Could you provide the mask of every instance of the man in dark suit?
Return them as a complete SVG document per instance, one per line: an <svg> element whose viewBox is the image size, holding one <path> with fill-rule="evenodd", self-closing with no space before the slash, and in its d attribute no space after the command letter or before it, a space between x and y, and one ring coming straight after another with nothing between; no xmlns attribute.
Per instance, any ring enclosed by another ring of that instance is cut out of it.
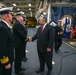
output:
<svg viewBox="0 0 76 75"><path fill-rule="evenodd" d="M26 69L22 68L21 67L21 62L23 57L23 53L25 49L25 45L27 40L28 40L27 35L27 31L23 25L22 23L23 21L23 16L21 14L17 14L16 17L16 21L13 28L14 39L15 43L15 73L18 74L21 72L19 71L24 71Z"/></svg>
<svg viewBox="0 0 76 75"><path fill-rule="evenodd" d="M55 25L55 51L57 54L59 50L60 51L59 49L62 44L62 37L63 31L61 27L61 20L58 20L57 25L56 27Z"/></svg>
<svg viewBox="0 0 76 75"><path fill-rule="evenodd" d="M40 72L44 71L45 63L46 63L48 70L47 75L50 75L52 68L52 63L53 49L53 44L55 32L53 27L47 23L47 21L46 16L42 16L44 17L40 17L39 22L41 26L42 27L39 27L36 34L31 38L29 38L29 41L33 41L37 39L37 48L39 59L40 64L40 68L36 71L36 73L40 73Z"/></svg>
<svg viewBox="0 0 76 75"><path fill-rule="evenodd" d="M26 46L28 39L28 37L25 41L24 39L25 43L25 44L22 55L23 57L22 56L22 61L26 62L28 59L26 56ZM24 26L26 34L27 36L27 32L28 33L26 24L27 20L26 17L23 17L23 21L20 23Z"/></svg>
<svg viewBox="0 0 76 75"><path fill-rule="evenodd" d="M13 47L14 43L13 45L14 42L13 37L12 31L11 33L10 25L12 21L12 16L10 12L10 10L11 12L13 8L11 7L9 8L4 8L0 9L1 20L0 23L0 75L12 75L12 65L14 58L14 52Z"/></svg>

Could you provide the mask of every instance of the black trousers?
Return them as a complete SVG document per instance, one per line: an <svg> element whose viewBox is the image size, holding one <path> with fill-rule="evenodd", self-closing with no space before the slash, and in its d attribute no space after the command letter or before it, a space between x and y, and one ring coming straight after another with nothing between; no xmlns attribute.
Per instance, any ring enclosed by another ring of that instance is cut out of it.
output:
<svg viewBox="0 0 76 75"><path fill-rule="evenodd" d="M21 63L22 59L21 61L22 55L22 50L21 52L22 48L21 47L17 47L19 48L15 47L15 64L14 65L15 71L19 71L21 69L21 65L22 65Z"/></svg>
<svg viewBox="0 0 76 75"><path fill-rule="evenodd" d="M0 63L0 75L12 75L12 65L11 63L11 68L7 69L5 69L5 66Z"/></svg>
<svg viewBox="0 0 76 75"><path fill-rule="evenodd" d="M55 51L59 51L58 50L62 44L62 39L55 39Z"/></svg>
<svg viewBox="0 0 76 75"><path fill-rule="evenodd" d="M43 70L44 70L45 66L45 62L49 71L52 70L52 52L41 53L38 51L39 60L40 64L40 69Z"/></svg>
<svg viewBox="0 0 76 75"><path fill-rule="evenodd" d="M23 44L22 53L22 59L26 59L26 42L24 46Z"/></svg>

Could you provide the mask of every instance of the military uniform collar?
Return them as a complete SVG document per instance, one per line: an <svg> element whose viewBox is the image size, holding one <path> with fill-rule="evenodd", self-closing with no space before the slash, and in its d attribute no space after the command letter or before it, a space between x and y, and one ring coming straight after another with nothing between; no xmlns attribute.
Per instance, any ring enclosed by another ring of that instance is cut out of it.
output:
<svg viewBox="0 0 76 75"><path fill-rule="evenodd" d="M0 21L3 21L10 29L10 26L6 21L2 20Z"/></svg>

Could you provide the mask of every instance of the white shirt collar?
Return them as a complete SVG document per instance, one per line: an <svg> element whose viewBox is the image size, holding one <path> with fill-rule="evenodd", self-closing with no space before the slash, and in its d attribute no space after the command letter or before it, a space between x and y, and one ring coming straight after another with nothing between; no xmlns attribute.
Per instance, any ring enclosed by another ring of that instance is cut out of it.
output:
<svg viewBox="0 0 76 75"><path fill-rule="evenodd" d="M43 30L47 24L46 22L43 26Z"/></svg>
<svg viewBox="0 0 76 75"><path fill-rule="evenodd" d="M10 29L10 26L6 21L2 20L0 21L3 21Z"/></svg>

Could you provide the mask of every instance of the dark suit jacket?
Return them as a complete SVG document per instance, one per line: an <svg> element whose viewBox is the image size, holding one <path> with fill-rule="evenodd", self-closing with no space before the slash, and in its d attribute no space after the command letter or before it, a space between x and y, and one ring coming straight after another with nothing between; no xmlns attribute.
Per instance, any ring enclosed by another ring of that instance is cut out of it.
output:
<svg viewBox="0 0 76 75"><path fill-rule="evenodd" d="M26 44L25 40L27 36L27 30L25 26L24 28L23 24L22 26L20 22L16 20L15 25L14 23L13 31L15 43L15 47L20 47L24 45L25 47L25 42Z"/></svg>
<svg viewBox="0 0 76 75"><path fill-rule="evenodd" d="M62 39L62 37L63 33L62 35L57 33L63 32L63 30L61 29L62 28L57 25L55 28L55 39Z"/></svg>
<svg viewBox="0 0 76 75"><path fill-rule="evenodd" d="M13 42L14 44L13 35L9 27L2 21L0 21L0 58L1 60L4 56L9 58L9 62L7 63L5 63L5 65L9 63L13 63L12 62L14 58L14 54L12 53L14 53L13 48L13 44L14 46Z"/></svg>
<svg viewBox="0 0 76 75"><path fill-rule="evenodd" d="M37 32L32 38L33 41L37 39L37 47L39 52L47 52L47 48L51 48L53 51L53 44L55 32L53 27L47 24L43 31L41 32L43 33L40 33L40 29L41 27L38 28Z"/></svg>

